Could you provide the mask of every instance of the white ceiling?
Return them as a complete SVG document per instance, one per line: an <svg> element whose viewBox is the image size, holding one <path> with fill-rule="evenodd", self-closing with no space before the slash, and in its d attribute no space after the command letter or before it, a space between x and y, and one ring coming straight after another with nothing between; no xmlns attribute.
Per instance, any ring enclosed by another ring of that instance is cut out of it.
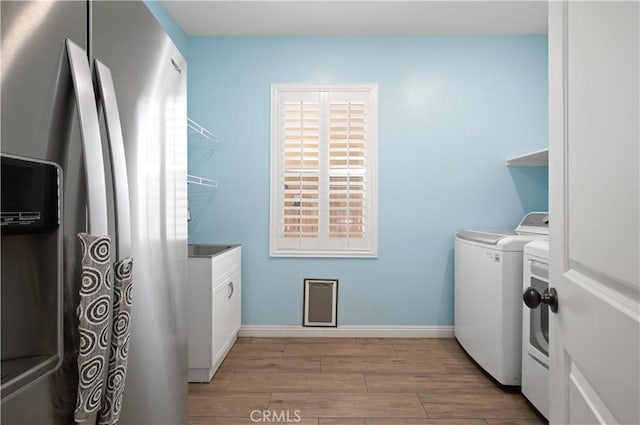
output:
<svg viewBox="0 0 640 425"><path fill-rule="evenodd" d="M283 1L215 0L161 0L164 6L188 35L394 35L423 34L547 34L547 2L543 0L525 1L438 1L416 0L411 1L349 0L287 0Z"/></svg>

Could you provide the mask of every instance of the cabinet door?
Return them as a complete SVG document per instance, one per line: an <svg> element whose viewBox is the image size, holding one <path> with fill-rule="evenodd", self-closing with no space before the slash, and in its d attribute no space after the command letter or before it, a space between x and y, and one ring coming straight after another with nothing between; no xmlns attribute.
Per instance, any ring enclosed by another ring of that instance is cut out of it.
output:
<svg viewBox="0 0 640 425"><path fill-rule="evenodd" d="M224 355L229 342L229 332L230 322L229 318L231 314L230 299L232 295L232 276L215 285L213 296L212 327L212 359L214 364L220 360Z"/></svg>
<svg viewBox="0 0 640 425"><path fill-rule="evenodd" d="M236 336L241 324L241 271L237 270L233 275L231 279L233 291L229 300L230 304L229 329L229 338L231 342Z"/></svg>

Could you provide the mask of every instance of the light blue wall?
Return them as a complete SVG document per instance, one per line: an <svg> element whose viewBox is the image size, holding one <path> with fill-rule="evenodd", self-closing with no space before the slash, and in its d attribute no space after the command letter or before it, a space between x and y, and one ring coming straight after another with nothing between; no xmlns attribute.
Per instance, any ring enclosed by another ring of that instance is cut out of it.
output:
<svg viewBox="0 0 640 425"><path fill-rule="evenodd" d="M373 37L189 37L188 115L217 134L222 142L198 172L221 183L201 219L190 224L190 243L234 242L243 244L243 324L300 325L304 277L339 278L339 323L343 325L451 325L453 321L453 242L455 233L462 228L513 228L528 210L547 210L547 168L509 169L504 164L505 158L547 147L547 36L385 36ZM298 259L268 258L269 200L270 84L276 82L351 83L379 83L379 259Z"/></svg>
<svg viewBox="0 0 640 425"><path fill-rule="evenodd" d="M152 13L170 37L182 55L186 58L187 56L188 37L177 23L158 0L144 0L144 2Z"/></svg>

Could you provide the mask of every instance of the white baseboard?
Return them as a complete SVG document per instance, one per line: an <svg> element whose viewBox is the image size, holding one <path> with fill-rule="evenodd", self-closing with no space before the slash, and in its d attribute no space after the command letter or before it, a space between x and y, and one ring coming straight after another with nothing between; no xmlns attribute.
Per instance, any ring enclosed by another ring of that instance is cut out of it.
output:
<svg viewBox="0 0 640 425"><path fill-rule="evenodd" d="M393 338L413 338L417 337L424 338L452 338L454 335L454 326L340 326L336 328L320 328L285 325L242 325L238 334L241 337L344 337Z"/></svg>

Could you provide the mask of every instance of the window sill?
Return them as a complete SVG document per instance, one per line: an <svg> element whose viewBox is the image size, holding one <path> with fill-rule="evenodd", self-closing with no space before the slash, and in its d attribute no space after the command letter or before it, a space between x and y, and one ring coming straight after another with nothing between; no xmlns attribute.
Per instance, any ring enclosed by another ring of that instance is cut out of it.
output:
<svg viewBox="0 0 640 425"><path fill-rule="evenodd" d="M337 250L327 251L312 251L290 250L284 250L271 250L269 254L270 257L279 258L378 258L377 251L372 250L354 251L341 251Z"/></svg>

